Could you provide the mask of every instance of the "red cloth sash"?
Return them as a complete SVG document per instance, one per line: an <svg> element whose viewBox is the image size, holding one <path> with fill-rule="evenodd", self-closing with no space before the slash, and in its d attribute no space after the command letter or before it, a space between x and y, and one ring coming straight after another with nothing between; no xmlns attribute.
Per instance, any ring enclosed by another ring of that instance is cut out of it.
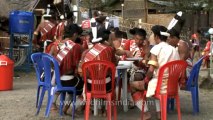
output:
<svg viewBox="0 0 213 120"><path fill-rule="evenodd" d="M124 49L130 51L130 41L132 40L128 39L126 42L125 40Z"/></svg>
<svg viewBox="0 0 213 120"><path fill-rule="evenodd" d="M125 50L129 50L130 48L130 40L128 39L122 39L121 44L121 45L124 49ZM122 60L125 60L126 59L126 55L124 55L120 56L121 61Z"/></svg>
<svg viewBox="0 0 213 120"><path fill-rule="evenodd" d="M51 48L54 46L56 46L57 50L56 51L60 50L59 49L59 48L58 44L61 42L57 40L57 41L51 43L46 47L45 52L46 53L50 53Z"/></svg>
<svg viewBox="0 0 213 120"><path fill-rule="evenodd" d="M130 51L136 51L134 50L138 47L137 46L135 42L135 40L131 40L130 43Z"/></svg>
<svg viewBox="0 0 213 120"><path fill-rule="evenodd" d="M134 52L137 48L138 50L138 47L135 42L135 40L127 40L126 42L125 40L125 45L124 46L125 50L128 50Z"/></svg>
<svg viewBox="0 0 213 120"><path fill-rule="evenodd" d="M99 57L99 55L103 50L107 48L107 47L103 45L98 43L99 44L97 44L91 49L89 51L85 56L85 60L84 58L85 62L94 60L98 55Z"/></svg>
<svg viewBox="0 0 213 120"><path fill-rule="evenodd" d="M135 40L129 40L127 41L126 41L125 45L126 49L128 44L129 46L129 51L131 51L133 55L133 57L144 57L145 55L145 54L142 48L140 48L136 45Z"/></svg>
<svg viewBox="0 0 213 120"><path fill-rule="evenodd" d="M58 60L59 64L60 66L60 64L65 57L68 53L75 45L75 43L70 40L67 41L60 47L61 49L57 55L56 58Z"/></svg>
<svg viewBox="0 0 213 120"><path fill-rule="evenodd" d="M42 27L40 31L41 35L41 41L44 41L48 39L49 40L53 40L55 34L55 30L56 30L55 24L54 24L50 22L44 22L44 27Z"/></svg>
<svg viewBox="0 0 213 120"><path fill-rule="evenodd" d="M64 26L65 26L64 22L62 22L57 25L55 34L56 38L61 37L59 36L63 36Z"/></svg>
<svg viewBox="0 0 213 120"><path fill-rule="evenodd" d="M136 102L143 99L143 96L142 91L137 91L139 92L135 92L132 96L134 102Z"/></svg>
<svg viewBox="0 0 213 120"><path fill-rule="evenodd" d="M65 74L70 71L72 70L74 72L77 66L78 65L81 58L81 52L82 54L81 47L79 44L77 44L70 40L68 40L64 43L65 44L61 46L59 51L57 55L56 54L56 58L59 63L60 67L60 71L61 75Z"/></svg>
<svg viewBox="0 0 213 120"><path fill-rule="evenodd" d="M92 49L91 49L86 53L84 58L84 62L95 60L105 60L113 62L116 60L114 60L115 58L114 54L115 55L113 52L113 48L112 47L103 45L103 44L98 43L94 45Z"/></svg>
<svg viewBox="0 0 213 120"><path fill-rule="evenodd" d="M121 44L123 46L125 46L126 42L130 40L127 39L122 39Z"/></svg>

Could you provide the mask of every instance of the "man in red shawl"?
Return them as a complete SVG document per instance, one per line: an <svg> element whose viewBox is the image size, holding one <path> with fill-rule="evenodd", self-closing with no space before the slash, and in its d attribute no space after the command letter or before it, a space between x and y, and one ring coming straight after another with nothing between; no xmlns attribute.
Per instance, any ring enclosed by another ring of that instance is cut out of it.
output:
<svg viewBox="0 0 213 120"><path fill-rule="evenodd" d="M63 38L64 30L65 26L70 25L68 24L73 24L73 13L71 12L68 13L64 15L66 16L62 15L61 14L60 18L62 21L57 25L56 30L55 36L57 40L62 40Z"/></svg>
<svg viewBox="0 0 213 120"><path fill-rule="evenodd" d="M43 45L45 41L53 41L54 39L54 37L56 29L55 15L54 15L53 11L49 10L49 12L47 9L47 14L43 15L44 20L40 23L34 32L34 38L33 42L36 48L39 48L39 51L43 51ZM40 35L40 39L38 39L38 35Z"/></svg>
<svg viewBox="0 0 213 120"><path fill-rule="evenodd" d="M109 61L115 64L116 66L117 62L115 55L115 52L113 48L106 42L109 38L110 31L103 30L99 30L98 33L99 38L93 38L92 43L94 43L94 46L91 48L87 50L86 49L82 55L81 63L80 63L78 71L79 71L80 74L82 71L81 65L85 62L96 60L104 60ZM106 87L107 91L110 91L111 89L111 78L109 77L107 77ZM104 115L106 114L106 112L105 108L101 108L104 106L102 106L99 111L101 111L101 114L99 112L99 115ZM88 90L91 90L91 80L87 80L89 81L85 84L87 84Z"/></svg>
<svg viewBox="0 0 213 120"><path fill-rule="evenodd" d="M55 41L46 46L44 52L46 53L53 54L51 53L50 53L52 46L56 45L57 47L58 42L59 44L62 39L63 41L64 31L65 27L70 24L73 24L73 13L71 12L68 13L64 15L66 16L62 15L60 16L61 22L56 26L55 35L54 37ZM65 19L67 20L64 20Z"/></svg>
<svg viewBox="0 0 213 120"><path fill-rule="evenodd" d="M130 32L133 36L134 40L126 40L123 46L120 47L115 51L118 52L121 54L126 55L126 57L143 58L141 61L135 61L132 68L130 72L131 73L130 75L131 81L137 81L143 79L146 73L147 69L147 62L149 58L150 54L150 48L147 40L146 39L146 31L144 29L134 28L135 29L131 29ZM130 54L129 52L130 50Z"/></svg>
<svg viewBox="0 0 213 120"><path fill-rule="evenodd" d="M86 62L94 60L105 60L110 61L116 64L117 64L116 58L115 55L115 50L111 47L107 41L108 41L109 37L110 31L106 30L103 28L97 31L97 28L95 20L91 20L91 24L93 37L92 42L94 44L93 47L83 52L81 62ZM80 67L79 71L80 69L80 73L81 72L81 68Z"/></svg>
<svg viewBox="0 0 213 120"><path fill-rule="evenodd" d="M169 35L167 42L178 50L179 55L181 60L185 60L187 63L188 64L186 70L186 74L179 80L179 84L181 89L185 89L186 87L187 81L193 66L193 62L192 49L193 48L191 43L189 41L185 40L185 41L180 38L181 31L185 23L185 13L181 11L179 11L174 17L170 23L168 27L168 31Z"/></svg>
<svg viewBox="0 0 213 120"><path fill-rule="evenodd" d="M80 27L79 28L77 24L70 24L64 28L64 37L65 39L61 41L58 45L53 46L51 50L52 50L53 55L57 60L59 63L61 79L61 82L62 86L70 86L74 87L75 86L77 91L77 95L81 95L83 90L83 81L79 76L78 78L77 69L78 65L81 58L82 50L82 48L80 44L74 42L79 34L81 34L82 31ZM68 103L70 104L66 104L64 107L64 113L66 114L69 107L71 103L69 102ZM73 98L69 95L67 99L68 102ZM54 84L54 80L53 79L52 84ZM56 96L55 102L56 102L57 98ZM53 104L55 105L55 103Z"/></svg>

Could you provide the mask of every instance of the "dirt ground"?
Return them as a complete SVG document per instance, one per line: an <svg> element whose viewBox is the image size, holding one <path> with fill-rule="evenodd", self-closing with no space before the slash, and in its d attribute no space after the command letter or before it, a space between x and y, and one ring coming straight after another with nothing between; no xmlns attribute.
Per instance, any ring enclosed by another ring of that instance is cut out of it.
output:
<svg viewBox="0 0 213 120"><path fill-rule="evenodd" d="M15 78L13 87L14 86L13 90L9 91L0 91L0 120L42 120L44 119L59 120L57 119L66 120L71 119L71 116L67 116L59 117L59 113L50 113L50 117L45 119L44 115L45 108L46 104L46 96L44 99L43 105L41 109L39 116L35 116L36 110L35 104L36 100L36 95L37 83L34 71L33 69L32 72L27 73L25 72L16 72L16 74L20 75L20 78ZM200 89L200 111L199 115L193 115L192 112L192 108L191 97L190 93L182 91L180 93L181 107L182 119L185 120L213 120L213 90L208 90ZM127 112L123 112L122 108L120 105L117 109L118 120L135 120L139 119L141 114L138 108L131 109ZM177 115L176 111L172 112L168 112L168 120L175 120L177 119ZM100 120L104 119L105 120L107 118L101 117L95 117L92 115L90 115L90 119L93 120ZM153 115L152 120L156 119L155 109L151 107L152 115ZM77 116L76 120L83 120L84 115L82 110L82 114L78 118ZM204 72L199 73L202 75L206 74L205 70Z"/></svg>

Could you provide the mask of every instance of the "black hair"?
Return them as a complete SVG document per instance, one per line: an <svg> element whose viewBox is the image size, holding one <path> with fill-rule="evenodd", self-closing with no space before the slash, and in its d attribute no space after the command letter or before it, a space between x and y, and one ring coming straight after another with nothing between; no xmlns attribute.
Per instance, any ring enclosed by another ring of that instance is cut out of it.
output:
<svg viewBox="0 0 213 120"><path fill-rule="evenodd" d="M167 30L167 28L163 26L159 25L156 25L151 28L151 29L155 36L156 34L160 39L162 41L166 41L167 40L167 36L161 35L160 31L161 32L166 32Z"/></svg>
<svg viewBox="0 0 213 120"><path fill-rule="evenodd" d="M201 34L202 33L200 29L198 29L197 32L199 34Z"/></svg>
<svg viewBox="0 0 213 120"><path fill-rule="evenodd" d="M83 31L81 27L80 27L76 24L69 24L65 27L64 32L64 38L69 37L71 37L75 34L73 33L77 33L79 36Z"/></svg>
<svg viewBox="0 0 213 120"><path fill-rule="evenodd" d="M96 17L95 19L97 23L103 24L106 18L106 16L98 16L100 17Z"/></svg>
<svg viewBox="0 0 213 120"><path fill-rule="evenodd" d="M82 44L82 42L80 38L78 36L74 42L80 44Z"/></svg>
<svg viewBox="0 0 213 120"><path fill-rule="evenodd" d="M119 27L115 27L114 30L115 31L119 31L120 30Z"/></svg>
<svg viewBox="0 0 213 120"><path fill-rule="evenodd" d="M99 14L97 10L93 12L93 17L95 17L99 16Z"/></svg>
<svg viewBox="0 0 213 120"><path fill-rule="evenodd" d="M108 41L110 33L112 33L108 30L102 29L100 30L98 30L97 34L97 38L102 38L102 40L100 42Z"/></svg>
<svg viewBox="0 0 213 120"><path fill-rule="evenodd" d="M118 38L123 38L123 32L118 30L119 31L115 31L115 37Z"/></svg>
<svg viewBox="0 0 213 120"><path fill-rule="evenodd" d="M110 31L108 30L104 30L102 35L102 39L105 41L108 41L110 33Z"/></svg>
<svg viewBox="0 0 213 120"><path fill-rule="evenodd" d="M178 37L176 38L180 39L180 34L177 30L173 29L171 29L167 32L169 33L171 37Z"/></svg>
<svg viewBox="0 0 213 120"><path fill-rule="evenodd" d="M109 26L109 30L110 30L114 31L114 27L113 26Z"/></svg>
<svg viewBox="0 0 213 120"><path fill-rule="evenodd" d="M142 37L144 41L146 39L146 35L147 35L146 31L143 29L137 29L136 28L135 33L134 35L138 35Z"/></svg>
<svg viewBox="0 0 213 120"><path fill-rule="evenodd" d="M88 33L90 37L89 41L91 42L93 38L93 33L91 31Z"/></svg>
<svg viewBox="0 0 213 120"><path fill-rule="evenodd" d="M129 32L130 34L135 35L136 32L139 28L136 27L129 30Z"/></svg>
<svg viewBox="0 0 213 120"><path fill-rule="evenodd" d="M82 27L80 27L76 24L78 27L78 35L82 34L83 32L83 31Z"/></svg>
<svg viewBox="0 0 213 120"><path fill-rule="evenodd" d="M73 21L73 12L68 12L66 15L66 19L72 19Z"/></svg>
<svg viewBox="0 0 213 120"><path fill-rule="evenodd" d="M123 38L125 39L129 38L127 36L127 33L125 32L123 32Z"/></svg>

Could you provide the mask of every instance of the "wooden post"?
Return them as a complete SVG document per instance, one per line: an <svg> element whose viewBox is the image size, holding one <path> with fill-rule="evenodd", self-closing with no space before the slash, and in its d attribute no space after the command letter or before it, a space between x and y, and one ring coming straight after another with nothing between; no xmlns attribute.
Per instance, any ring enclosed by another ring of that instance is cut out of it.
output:
<svg viewBox="0 0 213 120"><path fill-rule="evenodd" d="M146 24L148 21L148 12L147 3L148 5L147 0L144 0L144 18L145 16L144 21Z"/></svg>

